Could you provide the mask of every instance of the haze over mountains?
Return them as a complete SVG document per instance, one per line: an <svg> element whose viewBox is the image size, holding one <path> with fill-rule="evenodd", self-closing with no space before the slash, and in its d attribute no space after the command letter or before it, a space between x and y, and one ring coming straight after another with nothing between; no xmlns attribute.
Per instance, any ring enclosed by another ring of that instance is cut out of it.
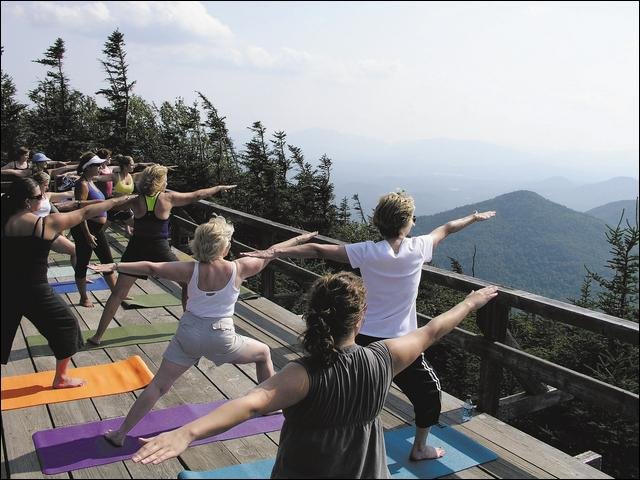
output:
<svg viewBox="0 0 640 480"><path fill-rule="evenodd" d="M562 152L526 151L472 140L431 139L392 143L381 140L318 129L289 133L287 142L301 148L307 160L314 164L323 153L333 160L333 180L337 202L357 192L366 212L371 212L380 196L400 187L415 196L418 215L433 214L516 190L523 189L534 191L547 198L573 209L584 211L610 202L635 198L638 194L638 151L602 152ZM241 145L249 139L249 131L235 135L237 146Z"/></svg>

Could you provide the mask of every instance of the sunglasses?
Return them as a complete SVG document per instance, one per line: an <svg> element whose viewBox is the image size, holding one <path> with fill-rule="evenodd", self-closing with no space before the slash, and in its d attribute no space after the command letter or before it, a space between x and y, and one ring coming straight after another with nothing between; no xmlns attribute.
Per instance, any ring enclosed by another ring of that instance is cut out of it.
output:
<svg viewBox="0 0 640 480"><path fill-rule="evenodd" d="M44 194L41 193L41 194L33 196L30 196L29 199L36 200L42 200L44 198Z"/></svg>

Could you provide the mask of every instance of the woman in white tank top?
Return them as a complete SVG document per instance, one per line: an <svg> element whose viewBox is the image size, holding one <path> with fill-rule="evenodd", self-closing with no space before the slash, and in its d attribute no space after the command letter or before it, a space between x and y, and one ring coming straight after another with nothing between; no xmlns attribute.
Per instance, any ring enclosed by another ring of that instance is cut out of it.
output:
<svg viewBox="0 0 640 480"><path fill-rule="evenodd" d="M154 378L135 402L119 429L105 432L105 438L114 445L122 446L127 434L153 407L157 401L173 384L179 377L202 357L206 357L218 365L226 363L242 364L255 362L258 384L275 375L268 346L254 339L236 334L232 317L242 281L262 271L271 260L246 257L232 261L224 260L230 250L233 226L222 217L218 216L197 228L192 243L193 255L197 262L186 261L157 263L144 261L90 266L97 272L110 272L115 271L138 275L148 275L165 278L183 284L188 283L188 301L177 331L164 354L162 363ZM317 232L298 236L273 246L277 248L300 244L307 241L318 233Z"/></svg>

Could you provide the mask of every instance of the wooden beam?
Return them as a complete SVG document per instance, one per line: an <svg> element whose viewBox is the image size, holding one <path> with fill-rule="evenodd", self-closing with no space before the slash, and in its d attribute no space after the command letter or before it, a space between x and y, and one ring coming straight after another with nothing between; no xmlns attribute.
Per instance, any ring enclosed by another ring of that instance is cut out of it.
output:
<svg viewBox="0 0 640 480"><path fill-rule="evenodd" d="M499 362L504 366L520 373L533 375L546 383L589 403L605 407L637 422L639 417L638 405L640 404L638 394L625 390L527 353L497 342L489 342L481 336L462 329L456 328L441 340L478 355L482 358L486 357Z"/></svg>
<svg viewBox="0 0 640 480"><path fill-rule="evenodd" d="M574 457L583 463L591 466L599 470L603 469L602 468L602 456L595 452L591 451L587 451L577 455Z"/></svg>
<svg viewBox="0 0 640 480"><path fill-rule="evenodd" d="M503 372L502 364L488 357L482 357L480 371L478 409L495 416L498 409L500 387L502 382ZM477 313L477 323L485 338L490 341L498 341L502 342L505 340L509 313L509 306L500 302L494 301L481 308Z"/></svg>
<svg viewBox="0 0 640 480"><path fill-rule="evenodd" d="M531 395L524 392L501 398L499 402L498 417L502 420L507 422L511 420L533 412L541 410L560 403L572 400L574 397L553 387L547 387L545 393L535 395Z"/></svg>

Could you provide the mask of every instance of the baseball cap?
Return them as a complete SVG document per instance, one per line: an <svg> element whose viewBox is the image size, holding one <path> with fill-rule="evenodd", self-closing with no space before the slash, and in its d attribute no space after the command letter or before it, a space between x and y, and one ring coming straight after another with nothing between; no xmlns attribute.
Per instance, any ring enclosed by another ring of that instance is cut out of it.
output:
<svg viewBox="0 0 640 480"><path fill-rule="evenodd" d="M32 159L32 162L43 162L52 161L51 159L47 157L44 153L40 152L36 153L35 153Z"/></svg>

